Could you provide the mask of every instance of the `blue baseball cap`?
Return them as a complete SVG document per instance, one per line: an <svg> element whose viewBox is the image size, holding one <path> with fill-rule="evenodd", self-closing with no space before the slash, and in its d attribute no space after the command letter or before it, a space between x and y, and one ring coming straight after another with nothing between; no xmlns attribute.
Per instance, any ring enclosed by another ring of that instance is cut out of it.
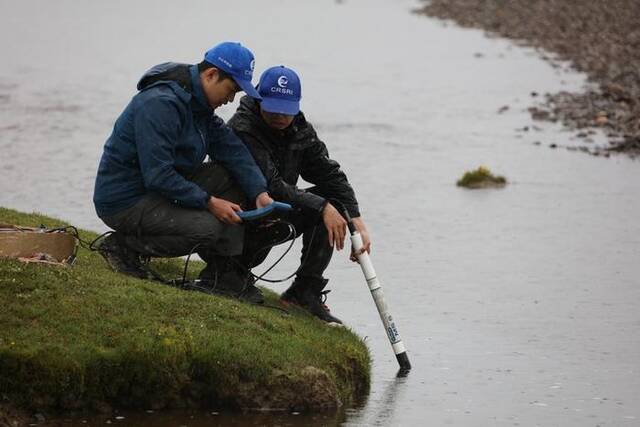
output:
<svg viewBox="0 0 640 427"><path fill-rule="evenodd" d="M254 98L260 99L260 96L252 84L251 81L253 74L255 60L251 51L237 42L223 42L213 47L205 53L204 60L218 68L229 74L242 90L248 95Z"/></svg>
<svg viewBox="0 0 640 427"><path fill-rule="evenodd" d="M295 71L284 66L280 65L265 70L261 75L258 87L258 92L262 99L261 104L262 109L268 112L289 115L296 115L300 110L301 88L300 80Z"/></svg>

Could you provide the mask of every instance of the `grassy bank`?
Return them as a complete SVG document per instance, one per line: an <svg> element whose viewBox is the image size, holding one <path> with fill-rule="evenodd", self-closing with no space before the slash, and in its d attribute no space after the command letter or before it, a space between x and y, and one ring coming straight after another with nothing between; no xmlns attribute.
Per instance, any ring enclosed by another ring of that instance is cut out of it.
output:
<svg viewBox="0 0 640 427"><path fill-rule="evenodd" d="M302 312L283 313L278 310L246 304L230 299L177 289L150 281L134 279L112 272L97 253L81 249L74 267L54 267L0 259L0 395L5 395L14 406L34 410L107 409L111 407L150 408L201 406L212 408L249 408L293 410L316 410L349 403L369 388L370 362L368 351L361 339L347 329L330 327ZM0 221L28 226L58 227L68 224L48 217L0 208ZM181 259L157 261L154 266L169 277L180 277L183 263ZM267 303L277 306L277 295L267 291ZM81 230L83 240L92 240L96 234ZM192 277L199 266L192 265Z"/></svg>

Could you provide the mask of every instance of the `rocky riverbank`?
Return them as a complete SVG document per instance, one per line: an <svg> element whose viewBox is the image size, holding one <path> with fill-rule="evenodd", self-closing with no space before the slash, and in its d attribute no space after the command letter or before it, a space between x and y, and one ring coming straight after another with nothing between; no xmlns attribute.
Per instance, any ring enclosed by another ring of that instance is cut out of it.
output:
<svg viewBox="0 0 640 427"><path fill-rule="evenodd" d="M553 94L546 94L540 103L530 108L531 116L537 120L560 121L577 132L576 136L584 141L584 151L596 155L608 155L612 152L621 152L633 157L640 156L640 0L612 0L605 2L593 2L585 0L432 0L418 11L432 17L452 20L464 27L482 28L493 34L520 41L554 54L553 58L543 54L555 67L558 60L569 60L575 69L586 73L593 85L581 93L560 92ZM590 128L602 128L609 140L609 147L591 147Z"/></svg>

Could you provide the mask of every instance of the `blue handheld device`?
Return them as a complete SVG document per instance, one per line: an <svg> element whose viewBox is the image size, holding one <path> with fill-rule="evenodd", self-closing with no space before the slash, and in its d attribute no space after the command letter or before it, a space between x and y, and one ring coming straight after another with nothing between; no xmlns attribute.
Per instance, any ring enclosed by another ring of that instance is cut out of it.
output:
<svg viewBox="0 0 640 427"><path fill-rule="evenodd" d="M257 209L246 211L236 213L244 221L251 221L259 219L265 217L273 212L286 212L291 210L293 208L289 204L276 201L264 207Z"/></svg>

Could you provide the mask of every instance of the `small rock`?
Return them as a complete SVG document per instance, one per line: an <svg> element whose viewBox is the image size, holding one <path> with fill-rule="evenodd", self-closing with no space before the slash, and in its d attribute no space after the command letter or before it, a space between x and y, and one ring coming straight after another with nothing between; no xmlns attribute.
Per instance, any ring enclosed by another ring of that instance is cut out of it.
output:
<svg viewBox="0 0 640 427"><path fill-rule="evenodd" d="M38 423L44 423L46 420L43 414L39 413L35 413L37 414L34 414L34 418L36 419Z"/></svg>
<svg viewBox="0 0 640 427"><path fill-rule="evenodd" d="M539 141L535 141L534 140L533 145L537 145L537 146L541 145L541 142Z"/></svg>
<svg viewBox="0 0 640 427"><path fill-rule="evenodd" d="M615 83L606 83L601 86L604 93L608 94L613 98L617 100L627 100L628 96L627 92L624 87L619 84Z"/></svg>
<svg viewBox="0 0 640 427"><path fill-rule="evenodd" d="M548 146L553 149L554 149L558 147L557 144L553 143Z"/></svg>
<svg viewBox="0 0 640 427"><path fill-rule="evenodd" d="M537 92L533 91L532 91L530 95L533 97L537 97L539 94Z"/></svg>
<svg viewBox="0 0 640 427"><path fill-rule="evenodd" d="M543 110L540 109L536 107L530 107L528 110L534 120L545 120L549 119L550 115L550 112Z"/></svg>
<svg viewBox="0 0 640 427"><path fill-rule="evenodd" d="M91 403L92 408L97 412L101 414L109 414L113 412L113 410L111 406L107 403L103 401L100 401L96 400Z"/></svg>
<svg viewBox="0 0 640 427"><path fill-rule="evenodd" d="M600 114L596 117L595 121L598 126L605 126L609 121L605 112L605 115L600 115Z"/></svg>
<svg viewBox="0 0 640 427"><path fill-rule="evenodd" d="M507 111L510 107L507 105L500 107L497 112L499 114L501 114Z"/></svg>

